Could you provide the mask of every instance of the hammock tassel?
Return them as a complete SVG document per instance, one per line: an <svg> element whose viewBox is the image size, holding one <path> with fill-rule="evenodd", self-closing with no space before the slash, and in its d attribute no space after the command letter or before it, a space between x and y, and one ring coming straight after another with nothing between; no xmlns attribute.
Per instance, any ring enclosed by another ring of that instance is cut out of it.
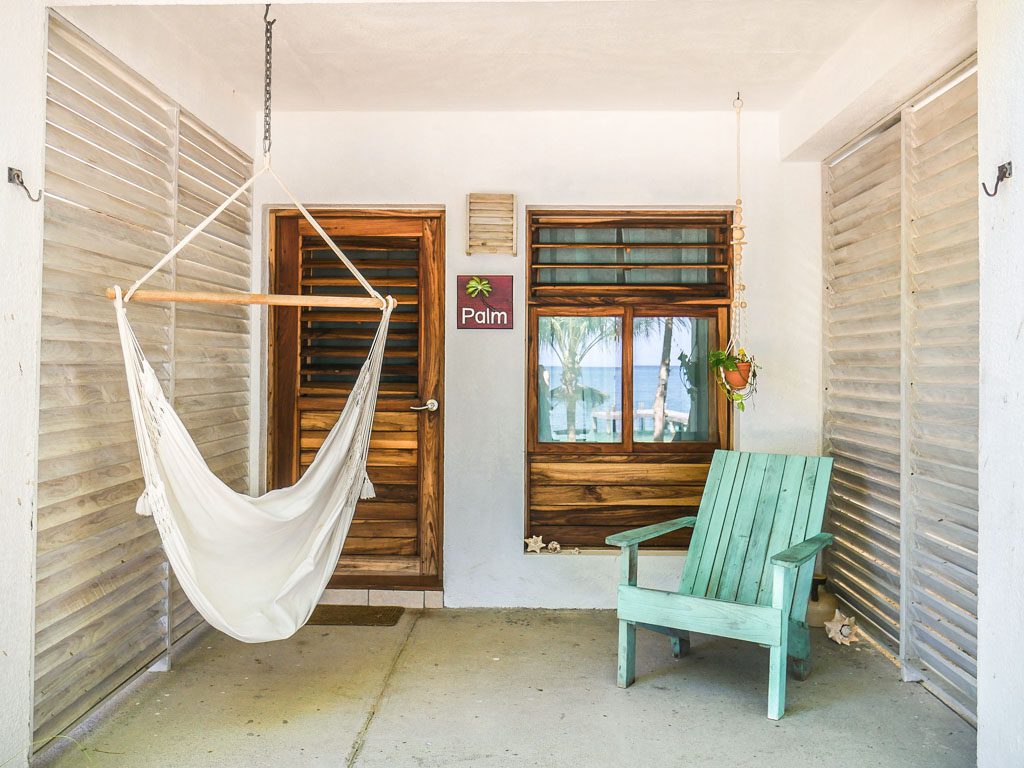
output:
<svg viewBox="0 0 1024 768"><path fill-rule="evenodd" d="M376 498L375 488L368 475L364 475L364 478L360 495L360 500L370 500Z"/></svg>

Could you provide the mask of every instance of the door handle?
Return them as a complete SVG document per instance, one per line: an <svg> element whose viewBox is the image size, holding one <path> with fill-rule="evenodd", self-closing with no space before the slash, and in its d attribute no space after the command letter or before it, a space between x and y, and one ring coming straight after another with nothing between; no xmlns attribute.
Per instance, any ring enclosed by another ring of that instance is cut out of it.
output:
<svg viewBox="0 0 1024 768"><path fill-rule="evenodd" d="M430 398L425 404L418 406L410 406L410 409L416 411L421 411L425 410L433 413L439 409L439 404L436 399Z"/></svg>

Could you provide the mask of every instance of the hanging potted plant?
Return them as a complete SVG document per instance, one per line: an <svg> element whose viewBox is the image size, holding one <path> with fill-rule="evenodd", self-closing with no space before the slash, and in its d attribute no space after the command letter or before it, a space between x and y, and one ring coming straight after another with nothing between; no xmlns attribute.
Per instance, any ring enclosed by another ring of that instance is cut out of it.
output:
<svg viewBox="0 0 1024 768"><path fill-rule="evenodd" d="M745 411L745 404L756 392L759 365L743 348L734 353L728 350L717 350L709 353L708 362L718 384L730 401L734 403L739 411Z"/></svg>
<svg viewBox="0 0 1024 768"><path fill-rule="evenodd" d="M734 293L731 303L731 336L726 348L713 351L708 355L708 363L715 380L730 402L734 403L739 411L744 411L746 404L755 394L757 387L758 366L753 357L747 354L741 342L745 335L746 286L742 278L743 251L746 244L742 199L740 188L740 122L743 103L738 92L733 105L736 115L736 165L737 197L731 226L732 234L730 242L734 264Z"/></svg>

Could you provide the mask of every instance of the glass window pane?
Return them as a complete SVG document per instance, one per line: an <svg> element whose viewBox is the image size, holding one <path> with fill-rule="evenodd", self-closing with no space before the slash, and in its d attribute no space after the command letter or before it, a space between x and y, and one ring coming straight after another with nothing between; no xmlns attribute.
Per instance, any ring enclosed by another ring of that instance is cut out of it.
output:
<svg viewBox="0 0 1024 768"><path fill-rule="evenodd" d="M727 274L723 270L678 269L675 265L723 264L724 251L715 245L715 234L711 229L682 227L670 228L638 227L634 228L544 228L538 229L534 254L535 264L540 267L532 276L536 285L723 285Z"/></svg>
<svg viewBox="0 0 1024 768"><path fill-rule="evenodd" d="M617 317L541 316L538 320L537 434L539 442L617 443L622 441L622 319Z"/></svg>
<svg viewBox="0 0 1024 768"><path fill-rule="evenodd" d="M586 248L573 246L561 248L543 247L538 248L536 262L542 264L616 265L621 264L703 264L715 262L712 249L703 247L681 248L669 246L656 248L642 245L617 246L598 247L594 246Z"/></svg>
<svg viewBox="0 0 1024 768"><path fill-rule="evenodd" d="M715 395L707 361L709 350L716 348L715 323L709 318L687 317L636 317L633 324L634 442L712 441L716 439Z"/></svg>

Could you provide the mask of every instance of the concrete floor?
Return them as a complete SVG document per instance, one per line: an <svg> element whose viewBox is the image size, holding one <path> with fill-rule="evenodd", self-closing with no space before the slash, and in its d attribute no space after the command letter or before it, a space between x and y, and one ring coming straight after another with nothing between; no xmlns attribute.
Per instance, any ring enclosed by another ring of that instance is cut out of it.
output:
<svg viewBox="0 0 1024 768"><path fill-rule="evenodd" d="M639 631L638 682L626 691L615 686L616 620L610 611L488 610L408 611L396 627L306 627L289 641L249 646L209 630L177 658L170 673L149 673L113 706L72 733L78 744L41 763L64 768L203 766L389 766L726 766L730 768L824 766L957 768L975 764L975 731L918 685L898 683L895 667L870 648L840 648L815 632L815 671L806 683L790 682L787 716L777 723L766 719L768 651L749 644L695 635L690 657L673 661L667 638Z"/></svg>

